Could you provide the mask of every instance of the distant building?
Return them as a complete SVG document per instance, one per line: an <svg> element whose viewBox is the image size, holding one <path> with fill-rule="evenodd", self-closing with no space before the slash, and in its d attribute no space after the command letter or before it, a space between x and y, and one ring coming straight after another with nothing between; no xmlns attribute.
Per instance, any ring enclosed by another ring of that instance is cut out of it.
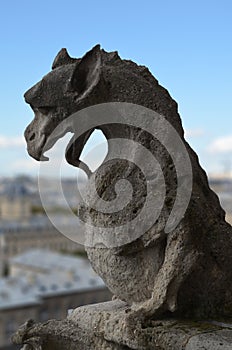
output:
<svg viewBox="0 0 232 350"><path fill-rule="evenodd" d="M79 250L83 251L83 246L69 239L54 227L46 215L32 215L32 207L33 193L23 184L19 181L15 181L6 184L0 191L0 276L5 275L7 268L8 260L15 255L23 252L29 249L36 248L45 248L56 251L60 251L71 252ZM73 231L73 236L77 242L82 241L83 233L82 226L77 223L77 218L75 222L72 217L65 215L58 214L54 219L60 223L60 226L64 228L64 232L67 229Z"/></svg>
<svg viewBox="0 0 232 350"><path fill-rule="evenodd" d="M1 220L5 220L9 221L16 220L24 220L28 219L31 215L31 204L30 199L32 195L24 185L20 183L15 182L7 184L4 188L0 193L0 216Z"/></svg>
<svg viewBox="0 0 232 350"><path fill-rule="evenodd" d="M231 213L227 213L226 216L226 220L231 226L232 224L232 211Z"/></svg>
<svg viewBox="0 0 232 350"><path fill-rule="evenodd" d="M86 304L101 302L110 300L112 296L101 279L93 271L87 259L71 257L46 250L31 250L10 260L10 277L0 279L0 348L4 349L10 342L10 336L22 323L31 318L37 321L45 321L51 318L61 319L66 317L68 310Z"/></svg>
<svg viewBox="0 0 232 350"><path fill-rule="evenodd" d="M2 276L10 258L33 248L45 248L56 251L71 252L84 250L83 246L69 239L58 231L51 223L46 216L30 217L30 220L23 222L19 221L3 222L0 225L0 274ZM75 231L77 240L81 242L83 234L83 229L81 225L75 228L70 219L70 223L66 223L67 217L64 217L64 231L65 229L65 225L69 225ZM62 216L58 219L62 221Z"/></svg>
<svg viewBox="0 0 232 350"><path fill-rule="evenodd" d="M220 174L219 175L215 175L209 179L209 183L211 188L216 192L219 198L221 205L225 211L226 213L226 221L232 225L232 177L228 175L226 177L224 173L221 177Z"/></svg>

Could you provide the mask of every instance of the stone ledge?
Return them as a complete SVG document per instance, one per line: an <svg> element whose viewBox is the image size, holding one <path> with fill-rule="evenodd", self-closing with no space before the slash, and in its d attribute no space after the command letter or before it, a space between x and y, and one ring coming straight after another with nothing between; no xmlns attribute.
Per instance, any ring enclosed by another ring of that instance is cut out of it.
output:
<svg viewBox="0 0 232 350"><path fill-rule="evenodd" d="M116 300L114 301L92 305L84 306L75 309L67 319L61 321L51 320L43 324L26 324L13 336L13 341L18 344L31 344L25 349L42 350L50 350L54 349L61 350L124 350L128 349L141 350L228 350L232 349L232 324L223 324L219 322L198 321L170 319L151 321L147 324L143 324L138 320L131 320L128 316L131 312L129 307L121 301Z"/></svg>

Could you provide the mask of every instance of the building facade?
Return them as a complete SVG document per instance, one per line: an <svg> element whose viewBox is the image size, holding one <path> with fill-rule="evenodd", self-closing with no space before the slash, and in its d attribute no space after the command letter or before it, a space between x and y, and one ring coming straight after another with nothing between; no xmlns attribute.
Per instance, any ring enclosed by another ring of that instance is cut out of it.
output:
<svg viewBox="0 0 232 350"><path fill-rule="evenodd" d="M18 327L29 319L41 322L54 318L59 320L65 318L69 310L82 305L96 303L111 300L112 295L106 287L101 278L94 273L87 259L83 258L78 258L56 253L46 250L39 249L28 251L20 255L10 259L10 277L0 279L0 349L4 349L10 345L10 340L11 336L18 328Z"/></svg>
<svg viewBox="0 0 232 350"><path fill-rule="evenodd" d="M30 249L36 248L47 249L60 252L67 252L84 251L84 246L69 239L55 228L49 221L47 217L40 217L32 217L26 222L17 221L9 222L2 222L0 225L0 275L3 276L8 264L10 258L18 254L20 254ZM77 241L82 241L83 228L80 226L75 228L77 237Z"/></svg>
<svg viewBox="0 0 232 350"><path fill-rule="evenodd" d="M58 222L61 230L57 229L50 221L46 215L42 214L33 215L32 210L33 194L29 192L25 186L21 184L14 183L6 186L0 194L0 276L7 274L9 258L22 253L30 249L36 248L49 249L49 250L67 252L84 251L84 246L76 242L83 242L83 227L79 224L78 219L74 216L69 216L62 214L53 214L53 222ZM66 232L73 232L73 240L69 239L59 231Z"/></svg>

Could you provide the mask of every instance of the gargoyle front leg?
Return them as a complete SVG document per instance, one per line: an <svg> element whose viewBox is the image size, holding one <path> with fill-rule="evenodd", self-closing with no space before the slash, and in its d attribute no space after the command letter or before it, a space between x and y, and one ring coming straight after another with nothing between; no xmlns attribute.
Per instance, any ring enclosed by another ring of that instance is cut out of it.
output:
<svg viewBox="0 0 232 350"><path fill-rule="evenodd" d="M199 258L200 254L191 244L187 244L184 230L175 230L168 239L166 248L164 261L155 279L153 291L151 298L145 302L135 303L132 307L132 311L128 314L128 318L136 319L135 318L145 319L151 317L157 317L161 314L166 311L174 312L177 308L177 297L179 289L182 283L192 270Z"/></svg>

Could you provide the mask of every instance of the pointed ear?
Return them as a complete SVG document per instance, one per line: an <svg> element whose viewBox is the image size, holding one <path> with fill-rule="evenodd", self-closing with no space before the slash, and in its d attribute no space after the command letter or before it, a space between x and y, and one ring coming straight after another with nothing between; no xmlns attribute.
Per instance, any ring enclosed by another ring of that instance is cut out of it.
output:
<svg viewBox="0 0 232 350"><path fill-rule="evenodd" d="M68 53L66 49L67 48L62 48L58 53L53 62L52 66L52 70L60 66L76 62L77 60L78 59L71 58Z"/></svg>
<svg viewBox="0 0 232 350"><path fill-rule="evenodd" d="M101 52L100 45L96 45L93 49L86 53L82 59L77 64L72 75L70 83L70 89L77 92L82 95L90 91L98 82L100 78L101 64Z"/></svg>

